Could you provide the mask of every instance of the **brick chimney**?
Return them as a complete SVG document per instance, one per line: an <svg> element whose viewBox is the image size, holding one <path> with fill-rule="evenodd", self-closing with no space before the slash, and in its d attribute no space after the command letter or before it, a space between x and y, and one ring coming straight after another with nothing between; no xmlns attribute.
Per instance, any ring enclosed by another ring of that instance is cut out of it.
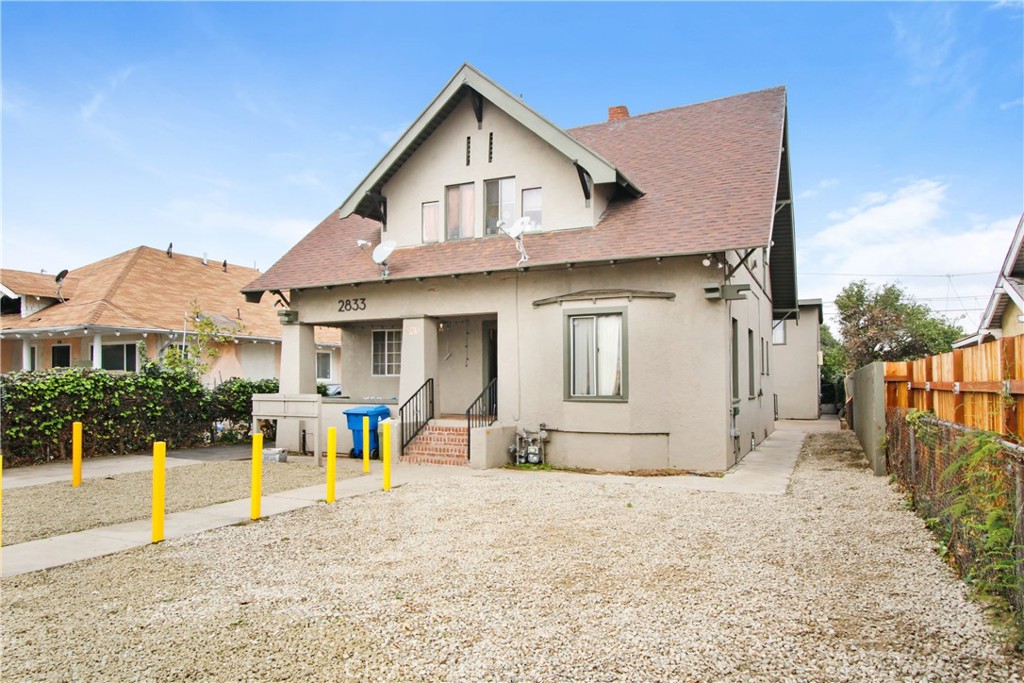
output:
<svg viewBox="0 0 1024 683"><path fill-rule="evenodd" d="M614 106L608 108L608 122L628 119L630 116L627 106Z"/></svg>

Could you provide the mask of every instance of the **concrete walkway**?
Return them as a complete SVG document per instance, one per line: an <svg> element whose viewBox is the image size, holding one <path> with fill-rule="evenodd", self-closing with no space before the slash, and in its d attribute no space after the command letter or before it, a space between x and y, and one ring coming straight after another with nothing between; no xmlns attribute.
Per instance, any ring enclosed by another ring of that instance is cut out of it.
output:
<svg viewBox="0 0 1024 683"><path fill-rule="evenodd" d="M393 489L405 484L458 477L481 477L511 479L530 477L576 481L581 477L599 477L603 482L738 494L784 495L806 434L815 431L838 431L839 421L834 416L817 421L781 421L776 424L776 431L722 477L685 476L639 477L620 475L591 475L560 471L529 472L509 470L475 470L465 467L395 464L392 474ZM54 567L150 544L151 520L146 519L3 547L0 576L7 577ZM250 500L243 499L183 512L168 514L165 519L165 538L169 540L217 528L247 522L250 518ZM317 505L325 496L325 486L321 484L261 497L261 512L263 517ZM65 462L15 469L4 473L4 489L70 479L70 465ZM151 469L150 456L112 456L83 462L83 476L102 476ZM341 500L381 490L381 462L372 461L370 475L338 480L335 495ZM361 468L361 461L338 458L339 469ZM196 460L168 458L167 467L200 463ZM34 472L19 476L19 469ZM294 458L309 461L313 458Z"/></svg>
<svg viewBox="0 0 1024 683"><path fill-rule="evenodd" d="M51 568L151 544L151 520L147 519L104 527L3 547L1 552L0 575L5 578L28 572ZM250 521L250 500L246 498L192 510L168 514L165 518L165 540ZM264 517L320 504L325 495L325 484L318 485L262 496L260 513ZM393 466L392 489L406 484L447 478L471 476L477 472L468 468L416 465ZM380 491L382 482L381 463L373 461L368 475L338 480L336 484L336 496L338 500ZM338 469L361 468L361 461L338 458ZM123 460L125 468L133 465L135 461Z"/></svg>
<svg viewBox="0 0 1024 683"><path fill-rule="evenodd" d="M3 489L12 489L64 481L71 482L71 461L61 461L6 469L3 474ZM83 479L103 478L131 472L148 471L152 469L152 454L133 454L135 455L104 456L82 459L82 473ZM244 460L251 457L251 445L247 444L226 446L215 446L203 448L180 449L167 451L166 467L170 468L214 461L233 460Z"/></svg>

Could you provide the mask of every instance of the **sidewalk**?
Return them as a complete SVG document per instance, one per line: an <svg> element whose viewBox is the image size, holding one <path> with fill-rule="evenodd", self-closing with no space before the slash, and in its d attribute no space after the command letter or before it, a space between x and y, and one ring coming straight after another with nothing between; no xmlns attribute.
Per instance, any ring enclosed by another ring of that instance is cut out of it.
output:
<svg viewBox="0 0 1024 683"><path fill-rule="evenodd" d="M46 569L151 544L151 519L145 519L132 522L94 529L3 547L0 574L4 578L24 573ZM168 514L165 518L165 540L250 521L250 500L246 498L188 511ZM266 517L319 504L325 497L325 483L261 497L261 516ZM392 467L392 489L414 482L473 475L479 472L468 468L419 465L397 465ZM335 485L337 500L363 495L381 490L382 481L381 462L373 461L368 475L338 480ZM339 468L361 466L361 461L338 458ZM134 461L122 460L124 467L132 466ZM146 456L124 456L129 458Z"/></svg>
<svg viewBox="0 0 1024 683"><path fill-rule="evenodd" d="M839 430L838 420L824 418L818 421L779 421L773 434L721 477L684 476L640 477L621 475L592 475L561 471L530 472L507 470L475 470L465 467L395 464L392 469L392 488L406 484L460 477L483 477L521 480L525 477L549 480L578 481L580 477L600 477L602 482L737 494L784 495L806 434L811 432ZM151 520L146 519L3 547L0 576L6 577L54 567L150 544ZM213 529L245 522L250 519L250 500L243 499L188 511L169 514L165 517L165 539L169 540ZM262 496L260 513L264 517L316 505L325 498L325 484ZM65 462L26 468L16 468L5 474L4 488L13 488L70 479L70 465ZM99 476L150 469L150 456L115 456L83 462L83 476ZM372 460L370 475L338 480L335 497L339 500L381 491L381 462ZM195 460L168 458L167 467L200 463ZM339 468L361 467L361 461L338 458ZM37 470L41 473L17 478L18 469Z"/></svg>

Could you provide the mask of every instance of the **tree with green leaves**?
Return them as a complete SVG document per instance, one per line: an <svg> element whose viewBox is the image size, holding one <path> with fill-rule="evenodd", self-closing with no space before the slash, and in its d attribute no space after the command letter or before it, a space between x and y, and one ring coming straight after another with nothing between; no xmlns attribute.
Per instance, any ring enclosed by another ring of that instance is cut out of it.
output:
<svg viewBox="0 0 1024 683"><path fill-rule="evenodd" d="M188 330L191 338L191 344L171 345L163 353L157 362L160 366L173 370L183 371L197 377L201 377L209 371L211 362L220 356L221 345L234 341L236 336L249 333L248 327L241 323L219 324L212 318L203 312L197 299L193 298L190 302L190 309L186 314L186 321L192 323L192 329ZM145 357L144 345L142 353Z"/></svg>
<svg viewBox="0 0 1024 683"><path fill-rule="evenodd" d="M962 328L934 312L926 305L918 303L900 285L888 283L879 288L870 287L865 280L850 282L837 296L835 302L838 310L839 326L845 358L845 370L850 371L876 361L903 361L950 351L954 341L964 335Z"/></svg>

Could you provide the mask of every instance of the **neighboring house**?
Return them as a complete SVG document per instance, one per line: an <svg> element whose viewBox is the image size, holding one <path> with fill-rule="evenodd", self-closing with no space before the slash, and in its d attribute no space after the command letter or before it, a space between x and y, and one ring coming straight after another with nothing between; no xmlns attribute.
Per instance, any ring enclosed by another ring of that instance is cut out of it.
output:
<svg viewBox="0 0 1024 683"><path fill-rule="evenodd" d="M773 431L772 322L797 313L794 230L787 135L786 94L782 87L632 117L624 106L611 108L608 122L567 130L558 128L469 65L464 65L344 203L266 272L244 288L253 301L270 291L289 298L292 322L284 325L282 393L311 394L314 372L304 361L313 345L312 325L330 324L342 327L343 383L352 403L388 403L408 437L419 427L415 411L433 405L433 424L404 448L407 460L465 462L467 410L489 427L472 430L472 464L486 467L506 461L515 430L545 428L549 463L614 470L656 469L725 470ZM531 223L520 244L500 230L527 216ZM397 245L383 266L371 261L371 251L384 240ZM339 410L325 402L322 424L345 427ZM279 422L278 442L295 448L296 429Z"/></svg>
<svg viewBox="0 0 1024 683"><path fill-rule="evenodd" d="M996 339L1024 334L1024 213L1017 226L1011 245L1006 255L989 301L976 333L954 342L953 347L958 348L984 343Z"/></svg>
<svg viewBox="0 0 1024 683"><path fill-rule="evenodd" d="M195 343L195 321L190 319L192 302L221 329L238 331L233 343L218 344L219 357L211 359L206 381L212 385L232 377L269 378L279 376L281 327L274 303L249 304L239 290L259 274L257 270L142 246L71 271L59 286L52 275L0 269L0 292L3 296L0 323L0 371L79 366L131 371L139 367L143 342L146 354L152 359L172 345ZM317 343L310 351L318 380L337 383L340 373L340 337L337 330L317 331Z"/></svg>
<svg viewBox="0 0 1024 683"><path fill-rule="evenodd" d="M821 411L821 374L822 356L820 348L820 326L823 321L823 307L820 299L799 300L796 314L774 322L772 330L773 364L772 371L775 377L775 389L778 419L819 419Z"/></svg>

